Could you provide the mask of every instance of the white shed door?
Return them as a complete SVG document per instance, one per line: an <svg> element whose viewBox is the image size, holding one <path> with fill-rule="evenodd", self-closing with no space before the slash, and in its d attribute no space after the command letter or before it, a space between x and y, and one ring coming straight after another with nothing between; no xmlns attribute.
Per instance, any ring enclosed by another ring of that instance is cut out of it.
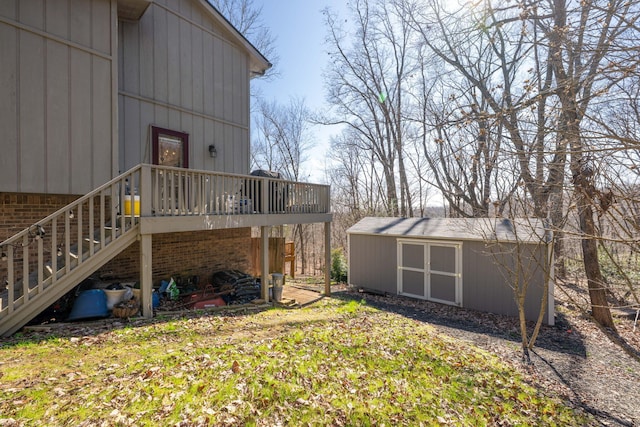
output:
<svg viewBox="0 0 640 427"><path fill-rule="evenodd" d="M398 294L454 305L462 305L462 284L461 243L450 243L415 240L398 240Z"/></svg>

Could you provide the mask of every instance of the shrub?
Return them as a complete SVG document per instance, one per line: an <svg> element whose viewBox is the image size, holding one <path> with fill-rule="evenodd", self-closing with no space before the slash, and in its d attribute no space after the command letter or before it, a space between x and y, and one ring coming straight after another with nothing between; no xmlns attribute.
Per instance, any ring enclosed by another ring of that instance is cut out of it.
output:
<svg viewBox="0 0 640 427"><path fill-rule="evenodd" d="M343 247L332 249L331 254L331 279L338 283L343 283L347 281L347 265L345 257Z"/></svg>

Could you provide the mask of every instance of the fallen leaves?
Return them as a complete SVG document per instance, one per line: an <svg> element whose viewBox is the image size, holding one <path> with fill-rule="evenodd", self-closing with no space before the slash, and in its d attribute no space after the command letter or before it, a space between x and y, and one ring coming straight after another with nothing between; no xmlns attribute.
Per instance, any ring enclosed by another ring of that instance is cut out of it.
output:
<svg viewBox="0 0 640 427"><path fill-rule="evenodd" d="M84 335L22 349L19 358L7 348L1 350L11 362L0 365L0 372L6 375L0 387L0 412L29 426L29 419L45 420L45 424L72 424L171 425L286 425L310 424L319 425L421 425L438 420L445 424L455 420L490 420L501 411L515 423L545 425L544 421L526 401L540 402L540 407L551 407L556 419L570 425L575 416L573 412L524 385L514 372L500 365L497 360L465 344L442 337L430 326L357 303L325 299L323 303L303 310L274 310L246 316L206 316L202 318L174 319L88 337ZM29 384L9 374L20 369L34 374ZM509 401L509 408L495 408Z"/></svg>

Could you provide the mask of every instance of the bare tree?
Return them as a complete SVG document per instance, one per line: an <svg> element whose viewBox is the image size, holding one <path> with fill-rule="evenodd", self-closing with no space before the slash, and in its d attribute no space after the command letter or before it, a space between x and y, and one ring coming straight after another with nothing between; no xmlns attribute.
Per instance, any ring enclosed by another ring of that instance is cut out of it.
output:
<svg viewBox="0 0 640 427"><path fill-rule="evenodd" d="M513 241L501 238L496 226L488 227L489 233L484 234L486 251L490 254L501 273L512 288L515 302L517 307L521 338L522 362L528 365L531 364L530 353L534 346L547 312L552 274L553 253L552 251L554 234L547 226L547 220L527 218L497 219L492 221L510 224ZM533 286L542 286L542 290L536 290L540 297L537 307L537 318L533 326L529 328L527 320L527 305L534 308L536 304L529 301ZM509 198L508 205L526 203L526 201L517 197ZM508 212L516 212L521 209L517 206L509 206Z"/></svg>
<svg viewBox="0 0 640 427"><path fill-rule="evenodd" d="M527 23L521 20L521 10L516 4L495 8L486 0L479 9L471 11L464 9L450 11L443 8L438 1L432 1L426 6L420 2L407 2L405 7L409 8L415 30L420 33L420 41L447 73L440 79L448 85L439 91L440 101L429 109L441 111L431 120L441 135L435 135L435 141L450 142L450 137L443 131L455 130L455 126L471 127L463 141L471 148L455 167L468 171L462 182L452 175L453 165L444 168L439 158L443 187L453 189L449 193L461 197L479 213L487 212L487 193L497 197L496 190L486 183L492 179L499 180L494 169L500 152L514 159L517 176L530 196L535 216L543 218L547 216L549 189L555 187L564 179L562 156L550 158L549 153L565 153L551 145L555 142L545 123L549 114L544 103L540 103L541 91L545 91L545 84L536 82L545 81L549 76L539 64L533 64L534 55ZM513 187L503 176L500 200L512 192ZM480 186L478 165L482 161L485 182Z"/></svg>
<svg viewBox="0 0 640 427"><path fill-rule="evenodd" d="M277 75L277 69L278 55L276 49L275 37L271 31L271 29L264 24L261 17L262 13L262 7L255 5L253 0L208 0L224 17L260 51L274 65L266 72L265 76L270 77Z"/></svg>
<svg viewBox="0 0 640 427"><path fill-rule="evenodd" d="M334 115L320 120L325 123L339 123L347 125L357 137L354 142L362 152L369 153L380 167L385 178L387 211L389 215L412 216L412 199L405 159L405 142L406 128L403 120L404 98L406 81L411 72L412 65L408 60L408 51L411 45L409 26L403 10L380 0L357 0L350 5L353 33L348 35L339 18L329 10L325 10L325 20L329 33L327 40L332 60L326 74L329 101L334 108Z"/></svg>
<svg viewBox="0 0 640 427"><path fill-rule="evenodd" d="M255 128L252 155L253 166L266 165L268 169L280 171L288 178L296 181L301 179L303 165L308 159L308 152L313 143L310 132L311 122L309 121L310 113L304 100L299 98L292 98L287 105L281 105L274 101L270 102L259 100L256 116L254 118Z"/></svg>
<svg viewBox="0 0 640 427"><path fill-rule="evenodd" d="M558 130L560 136L567 144L570 151L570 167L580 227L583 259L591 302L593 316L601 325L615 329L606 296L606 283L602 275L598 253L598 233L594 217L594 207L601 195L594 184L595 168L590 154L590 148L585 136L583 121L590 105L610 87L625 76L626 60L637 63L637 52L633 53L623 47L627 34L637 32L635 22L638 18L637 11L632 11L632 2L622 1L581 1L553 0L542 4L539 10L537 5L532 7L538 27L548 36L549 59L557 86L555 92L560 104L560 123Z"/></svg>

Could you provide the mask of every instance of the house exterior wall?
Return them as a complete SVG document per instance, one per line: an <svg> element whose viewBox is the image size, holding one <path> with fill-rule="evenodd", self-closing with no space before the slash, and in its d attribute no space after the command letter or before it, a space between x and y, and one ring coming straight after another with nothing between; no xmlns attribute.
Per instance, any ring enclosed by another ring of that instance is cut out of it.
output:
<svg viewBox="0 0 640 427"><path fill-rule="evenodd" d="M206 284L215 271L226 269L235 269L247 273L251 271L251 228L246 228L220 230L159 234L153 235L152 248L153 253L152 262L152 272L154 284L162 280L178 275L184 276L199 276L202 285ZM93 276L108 278L121 281L138 281L140 277L140 245L136 242L115 258L97 271Z"/></svg>
<svg viewBox="0 0 640 427"><path fill-rule="evenodd" d="M117 135L115 51L116 39L117 5L115 0L2 0L0 4L0 55L2 62L0 69L0 128L3 132L0 161L0 192L11 192L53 194L82 194L109 180L117 169Z"/></svg>
<svg viewBox="0 0 640 427"><path fill-rule="evenodd" d="M462 246L462 305L466 308L512 316L518 315L514 294L509 282L514 276L508 272L515 271L516 259L512 255L515 244L510 243L495 247L486 247L484 242L476 241L463 241ZM357 234L349 234L349 283L356 286L394 294L398 294L397 261L398 237L388 236ZM543 294L544 270L535 262L528 263L532 253L538 259L547 260L547 245L522 245L525 273L525 277L530 283L526 299L525 310L527 320L537 320L541 299ZM546 313L546 323L553 323L553 313L549 315L548 303L545 307ZM434 240L426 235L424 239L414 239L417 241ZM488 251L494 251L495 256Z"/></svg>
<svg viewBox="0 0 640 427"><path fill-rule="evenodd" d="M189 168L236 173L249 173L249 54L240 46L233 43L223 28L219 27L211 17L211 11L199 1L155 0L138 22L120 21L118 30L119 133L120 142L119 161L120 169L124 171L142 162L151 163L152 150L150 125L189 133ZM216 158L209 157L208 147L215 144L218 154Z"/></svg>

